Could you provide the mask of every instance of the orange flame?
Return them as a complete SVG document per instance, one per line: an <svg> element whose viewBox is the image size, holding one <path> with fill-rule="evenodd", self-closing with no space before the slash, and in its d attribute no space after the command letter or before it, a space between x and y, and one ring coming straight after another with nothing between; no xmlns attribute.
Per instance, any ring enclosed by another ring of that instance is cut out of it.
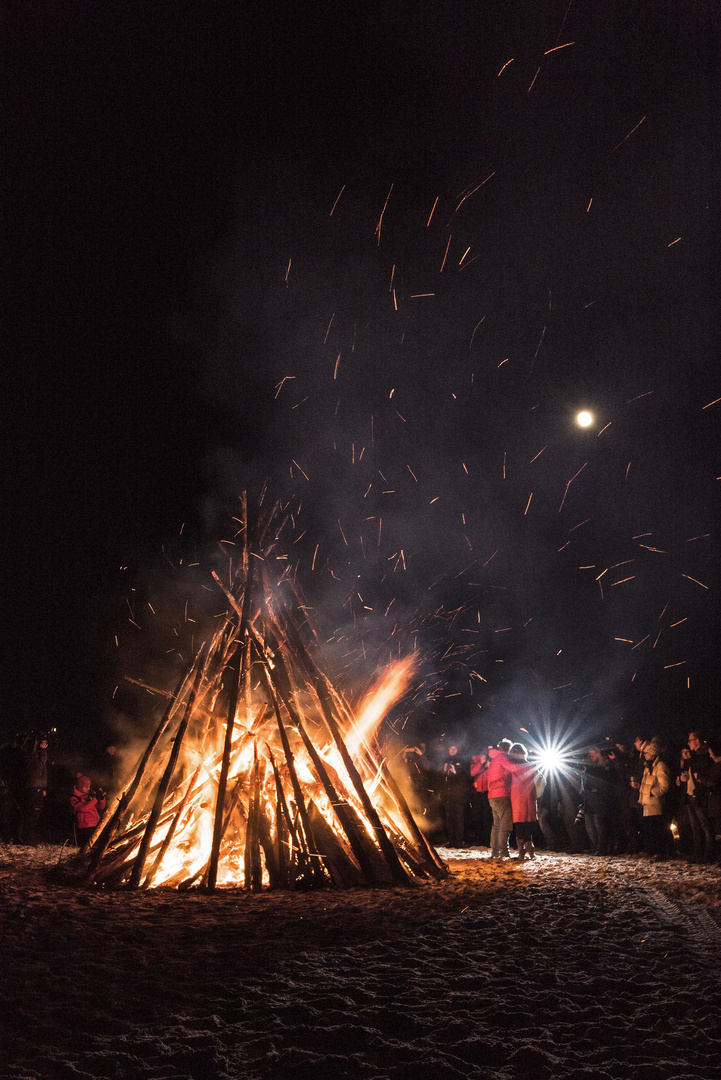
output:
<svg viewBox="0 0 721 1080"><path fill-rule="evenodd" d="M361 745L371 739L381 721L391 707L404 693L409 683L415 667L415 661L412 656L394 662L385 669L367 695L356 716L355 721L345 740L351 755L355 755Z"/></svg>
<svg viewBox="0 0 721 1080"><path fill-rule="evenodd" d="M207 730L203 739L187 741L183 749L180 771L183 778L170 801L177 807L185 790L187 799L177 821L173 838L152 876L152 885L178 884L202 872L212 840L215 800L222 753L222 731ZM229 885L243 880L245 857L245 823L242 805L248 806L251 769L256 747L260 757L261 785L267 807L274 801L275 781L269 758L263 749L273 753L282 775L286 770L274 726L268 715L268 724L248 717L248 725L239 717L231 756L227 790L240 793L240 816L234 811L235 824L230 824L223 841L217 883ZM417 662L412 656L389 664L380 674L355 710L347 709L353 719L343 737L351 756L355 758L362 746L367 748L384 717L407 689ZM304 790L333 829L338 833L334 812L302 746L289 727L297 774ZM352 803L355 799L343 762L333 743L318 751L347 789L346 796ZM365 755L365 765L358 762L374 802L382 796L374 794L380 775L371 755ZM157 851L175 811L171 808L153 836L153 850ZM269 817L268 828L275 827ZM395 823L402 832L402 822Z"/></svg>

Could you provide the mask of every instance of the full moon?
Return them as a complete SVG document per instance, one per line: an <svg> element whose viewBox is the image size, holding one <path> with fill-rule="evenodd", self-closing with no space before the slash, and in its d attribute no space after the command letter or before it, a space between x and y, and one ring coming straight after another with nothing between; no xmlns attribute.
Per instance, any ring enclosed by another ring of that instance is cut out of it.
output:
<svg viewBox="0 0 721 1080"><path fill-rule="evenodd" d="M577 414L576 419L579 426L584 427L589 427L593 422L593 415L589 411L583 410Z"/></svg>

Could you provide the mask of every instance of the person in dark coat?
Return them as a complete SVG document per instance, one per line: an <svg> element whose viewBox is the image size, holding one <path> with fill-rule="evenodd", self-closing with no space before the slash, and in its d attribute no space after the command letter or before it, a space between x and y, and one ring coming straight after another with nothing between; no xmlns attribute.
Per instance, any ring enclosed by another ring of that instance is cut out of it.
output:
<svg viewBox="0 0 721 1080"><path fill-rule="evenodd" d="M551 797L555 800L554 804L558 814L558 820L562 823L566 838L564 847L571 855L583 852L587 845L588 839L583 820L583 807L581 789L583 773L575 767L567 770L560 770L551 776Z"/></svg>
<svg viewBox="0 0 721 1080"><path fill-rule="evenodd" d="M712 741L707 744L707 748L711 765L702 778L697 773L697 783L705 788L706 798L706 814L714 839L713 861L717 863L721 862L721 741Z"/></svg>
<svg viewBox="0 0 721 1080"><path fill-rule="evenodd" d="M591 845L593 855L605 854L607 838L609 833L609 819L611 799L612 768L598 746L591 746L588 750L588 764L584 767L582 792L584 807L584 823Z"/></svg>
<svg viewBox="0 0 721 1080"><path fill-rule="evenodd" d="M691 753L687 745L681 749L679 758L675 767L675 785L677 789L677 826L679 838L679 851L683 858L688 859L693 855L693 832L689 802L689 796L687 792Z"/></svg>
<svg viewBox="0 0 721 1080"><path fill-rule="evenodd" d="M611 849L614 854L628 853L639 847L633 830L637 822L634 813L636 794L631 783L633 771L629 747L622 741L618 741L607 753L607 757L611 764L611 824L612 830Z"/></svg>
<svg viewBox="0 0 721 1080"><path fill-rule="evenodd" d="M25 751L25 781L22 807L23 817L21 843L36 847L40 841L40 823L47 794L48 780L48 739L42 736L33 739L31 744L27 745Z"/></svg>
<svg viewBox="0 0 721 1080"><path fill-rule="evenodd" d="M24 765L21 741L19 735L14 735L0 747L0 840L4 843L16 844L20 839L22 827L22 806L24 794Z"/></svg>
<svg viewBox="0 0 721 1080"><path fill-rule="evenodd" d="M688 769L681 777L686 782L687 806L693 837L693 849L690 861L696 863L713 862L715 854L715 838L707 815L707 779L712 764L708 751L708 747L700 731L690 731L688 742L690 754Z"/></svg>
<svg viewBox="0 0 721 1080"><path fill-rule="evenodd" d="M443 802L447 840L451 847L461 847L465 845L465 814L470 802L470 776L468 764L460 757L458 747L453 744L449 746L447 759L443 762Z"/></svg>

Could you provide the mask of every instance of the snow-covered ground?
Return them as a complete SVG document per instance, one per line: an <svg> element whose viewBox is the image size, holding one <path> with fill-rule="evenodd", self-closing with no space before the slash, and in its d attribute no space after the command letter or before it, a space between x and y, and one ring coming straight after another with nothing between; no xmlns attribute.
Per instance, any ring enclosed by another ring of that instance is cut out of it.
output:
<svg viewBox="0 0 721 1080"><path fill-rule="evenodd" d="M721 868L620 857L605 859L540 853L535 861L499 866L487 860L487 849L441 850L454 872L448 881L415 888L263 894L92 891L51 882L46 871L69 856L61 848L0 848L0 902L2 978L0 982L1 1080L62 1080L66 1078L296 1080L442 1080L459 1077L589 1080L717 1080L721 1061Z"/></svg>

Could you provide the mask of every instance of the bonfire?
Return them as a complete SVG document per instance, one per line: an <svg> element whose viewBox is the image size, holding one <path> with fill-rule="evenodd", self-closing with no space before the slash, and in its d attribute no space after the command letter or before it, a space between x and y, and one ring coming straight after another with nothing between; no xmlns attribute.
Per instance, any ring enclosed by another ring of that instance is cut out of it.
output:
<svg viewBox="0 0 721 1080"><path fill-rule="evenodd" d="M329 676L316 631L289 570L273 578L271 556L278 542L276 513L265 514L249 529L245 498L240 529L242 560L226 583L213 571L214 582L227 601L227 611L214 633L200 645L189 669L183 674L129 782L91 841L87 882L107 887L173 886L179 889L229 887L298 889L326 885L340 887L391 885L404 886L444 877L448 869L418 827L399 782L379 748L375 735L382 719L407 688L414 666L412 657L390 664L355 709Z"/></svg>

